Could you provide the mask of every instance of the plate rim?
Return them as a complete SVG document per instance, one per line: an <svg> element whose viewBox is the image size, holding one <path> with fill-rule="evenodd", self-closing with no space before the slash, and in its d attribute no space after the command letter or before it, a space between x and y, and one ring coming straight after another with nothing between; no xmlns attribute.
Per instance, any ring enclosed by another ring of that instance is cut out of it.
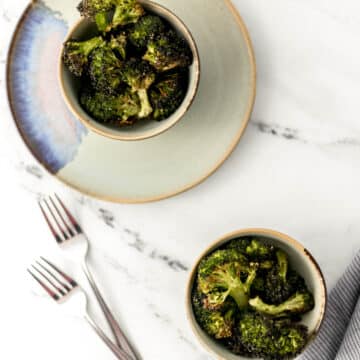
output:
<svg viewBox="0 0 360 360"><path fill-rule="evenodd" d="M15 41L21 26L32 7L36 4L37 0L32 0L24 10L17 23L11 38L9 49L7 54L6 69L6 82L7 98L11 114L18 132L28 150L34 158L45 170L49 175L70 188L77 191L82 194L102 201L125 204L144 204L164 200L181 194L194 188L204 182L210 177L222 166L235 150L241 139L249 123L252 112L254 107L256 96L257 68L254 49L250 35L246 25L238 10L231 0L223 0L225 4L233 15L246 43L248 55L250 59L251 75L250 88L251 86L251 94L243 120L243 124L235 136L226 153L206 174L195 181L174 191L160 195L136 199L132 199L112 196L101 195L89 190L85 190L65 179L58 174L52 172L33 148L22 131L18 123L11 95L10 84L10 60L13 56L15 45Z"/></svg>

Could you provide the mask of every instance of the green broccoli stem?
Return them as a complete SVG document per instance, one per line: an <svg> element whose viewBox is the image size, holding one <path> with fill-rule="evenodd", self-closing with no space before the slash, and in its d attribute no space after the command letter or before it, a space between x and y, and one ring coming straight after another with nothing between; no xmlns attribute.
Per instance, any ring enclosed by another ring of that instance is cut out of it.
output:
<svg viewBox="0 0 360 360"><path fill-rule="evenodd" d="M294 313L301 314L311 310L314 304L312 295L306 292L304 293L297 293L283 303L279 305L273 305L267 304L259 297L254 298L249 301L250 306L254 309L260 312L271 316L280 317L288 314L289 313Z"/></svg>
<svg viewBox="0 0 360 360"><path fill-rule="evenodd" d="M100 32L105 32L107 29L108 25L107 12L100 12L95 15L95 20L97 27Z"/></svg>
<svg viewBox="0 0 360 360"><path fill-rule="evenodd" d="M280 250L279 249L276 253L277 260L278 262L279 274L283 281L285 282L286 280L288 269L288 261L286 253Z"/></svg>
<svg viewBox="0 0 360 360"><path fill-rule="evenodd" d="M141 109L138 115L139 118L145 118L149 116L152 112L153 110L149 100L148 94L146 89L141 89L136 91L139 97L141 106Z"/></svg>
<svg viewBox="0 0 360 360"><path fill-rule="evenodd" d="M238 287L238 288L233 289L229 292L230 296L234 299L240 310L244 309L248 306L249 298L249 294L245 291L246 289L245 288L243 289Z"/></svg>
<svg viewBox="0 0 360 360"><path fill-rule="evenodd" d="M252 284L256 277L256 269L254 269L250 271L245 283L241 286L237 285L236 287L230 289L229 293L230 295L235 301L240 309L244 309L248 307L249 303L249 299L250 289Z"/></svg>

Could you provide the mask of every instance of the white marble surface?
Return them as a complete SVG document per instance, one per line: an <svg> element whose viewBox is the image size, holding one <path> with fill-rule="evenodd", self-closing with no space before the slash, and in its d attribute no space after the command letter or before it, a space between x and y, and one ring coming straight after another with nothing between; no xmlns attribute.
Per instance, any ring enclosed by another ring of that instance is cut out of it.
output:
<svg viewBox="0 0 360 360"><path fill-rule="evenodd" d="M360 49L357 45L360 33L360 5L359 1L311 0L234 0L248 26L254 43L258 65L258 96L251 123L237 150L220 170L201 186L177 197L157 203L142 205L116 205L89 199L64 187L49 177L28 153L18 136L8 110L5 89L5 61L11 34L28 0L0 0L0 163L2 184L0 188L1 247L0 258L1 298L1 359L112 359L112 355L79 319L63 315L34 285L24 271L33 258L41 254L48 256L76 277L78 272L75 265L65 260L55 246L37 209L36 202L38 194L57 190L76 212L92 243L92 266L110 303L143 359L202 360L209 359L192 335L185 317L184 292L189 270L200 251L219 236L234 229L252 226L269 227L285 232L303 242L319 261L331 289L360 245L360 124L359 119ZM100 321L101 315L93 305L92 310Z"/></svg>

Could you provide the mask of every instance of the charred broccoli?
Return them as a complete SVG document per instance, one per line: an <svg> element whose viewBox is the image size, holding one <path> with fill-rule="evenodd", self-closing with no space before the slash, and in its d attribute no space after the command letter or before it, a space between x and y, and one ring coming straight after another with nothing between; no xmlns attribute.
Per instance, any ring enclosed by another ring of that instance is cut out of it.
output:
<svg viewBox="0 0 360 360"><path fill-rule="evenodd" d="M130 124L140 119L149 121L154 120L160 121L168 117L177 110L185 97L189 84L189 71L187 67L191 65L192 53L186 42L178 36L170 24L154 13L147 13L139 0L81 0L78 9L82 17L86 18L92 32L97 32L99 36L86 40L68 40L64 45L62 57L64 65L77 77L82 77L81 81L76 81L79 86L79 100L84 109L99 122L118 125ZM153 50L153 57L145 60L149 48ZM177 67L175 71L167 71Z"/></svg>
<svg viewBox="0 0 360 360"><path fill-rule="evenodd" d="M263 302L259 296L249 301L250 306L255 310L261 313L276 317L280 317L287 316L291 314L302 314L307 312L313 309L314 305L314 300L312 294L308 292L304 292L300 293L297 293L287 300L279 305L270 305Z"/></svg>
<svg viewBox="0 0 360 360"><path fill-rule="evenodd" d="M92 116L102 123L109 123L116 126L132 125L134 121L134 118L140 110L140 103L138 97L128 89L127 89L118 95L111 95L100 92L93 93L89 91L86 91L81 94L80 101L85 110Z"/></svg>
<svg viewBox="0 0 360 360"><path fill-rule="evenodd" d="M262 357L266 354L272 354L275 352L274 339L274 333L273 324L271 320L262 315L256 313L252 313L248 312L243 315L239 323L239 341L246 349L250 353L254 356Z"/></svg>
<svg viewBox="0 0 360 360"><path fill-rule="evenodd" d="M79 4L77 8L82 16L86 18L89 18L94 16L99 13L102 13L110 11L113 8L114 4L114 0L82 0Z"/></svg>
<svg viewBox="0 0 360 360"><path fill-rule="evenodd" d="M170 70L179 67L187 67L191 65L192 61L192 53L186 41L178 36L174 31L169 31L166 33L161 34L154 39L150 40L147 45L147 51L143 57L143 59L147 61L160 72Z"/></svg>
<svg viewBox="0 0 360 360"><path fill-rule="evenodd" d="M248 304L251 286L256 276L257 264L250 264L246 266L236 262L229 262L215 267L210 274L205 277L198 276L198 284L200 291L206 295L206 307L210 309L215 309L223 304L229 296L234 299L240 309L247 308ZM247 274L244 282L241 278L242 274Z"/></svg>
<svg viewBox="0 0 360 360"><path fill-rule="evenodd" d="M174 74L170 74L165 76L155 84L151 87L150 94L150 100L154 110L153 116L152 116L155 120L160 121L169 117L173 113L175 112L182 102L185 96L186 90L184 83L183 78L178 72Z"/></svg>
<svg viewBox="0 0 360 360"><path fill-rule="evenodd" d="M257 261L261 261L268 260L272 259L274 254L274 246L267 244L256 239L252 239L250 243L247 246L245 251L247 256L252 259L257 259Z"/></svg>
<svg viewBox="0 0 360 360"><path fill-rule="evenodd" d="M306 326L299 324L294 324L294 323L287 326L282 326L278 327L278 335L275 342L276 352L276 358L286 358L293 357L301 353L307 343L308 339L308 330Z"/></svg>
<svg viewBox="0 0 360 360"><path fill-rule="evenodd" d="M90 59L89 70L89 74L92 86L97 91L110 94L115 94L121 83L122 82L121 75L122 62L117 58L112 50L109 46L103 46L94 50L91 55Z"/></svg>
<svg viewBox="0 0 360 360"><path fill-rule="evenodd" d="M195 289L193 293L193 298L192 298L194 313L196 318L199 323L206 331L210 335L217 339L229 338L232 334L232 330L234 325L234 315L235 311L234 307L230 305L225 308L224 312L218 311L211 311L203 307L202 295Z"/></svg>
<svg viewBox="0 0 360 360"><path fill-rule="evenodd" d="M88 18L93 18L95 21L98 28L103 33L107 28L109 24L109 18L108 14L114 7L114 0L82 0L77 8L83 17Z"/></svg>
<svg viewBox="0 0 360 360"><path fill-rule="evenodd" d="M73 74L78 77L82 76L86 69L87 68L89 56L93 50L104 44L103 38L99 37L95 37L91 39L84 41L69 40L64 44L63 55L63 59L64 63L70 71Z"/></svg>
<svg viewBox="0 0 360 360"><path fill-rule="evenodd" d="M129 39L134 46L141 49L145 49L149 41L150 40L154 39L159 35L165 31L165 27L164 23L160 17L152 15L145 15L137 22L129 32Z"/></svg>
<svg viewBox="0 0 360 360"><path fill-rule="evenodd" d="M144 15L145 12L142 6L135 0L84 0L78 5L78 9L83 17L90 18L94 18L99 30L102 31L110 31L121 25L125 25L137 22L140 17ZM114 11L112 19L109 19L109 12Z"/></svg>
<svg viewBox="0 0 360 360"><path fill-rule="evenodd" d="M124 81L131 87L132 91L137 92L140 99L141 105L141 109L138 115L139 118L146 118L151 114L153 110L150 103L147 91L152 84L155 80L156 75L150 65L144 61L133 58L128 61L124 65L122 72L122 77Z"/></svg>
<svg viewBox="0 0 360 360"><path fill-rule="evenodd" d="M111 48L112 48L115 53L119 54L122 60L126 60L127 54L127 42L128 44L127 36L125 32L121 32L120 34L115 35L111 35L111 39L109 43Z"/></svg>
<svg viewBox="0 0 360 360"><path fill-rule="evenodd" d="M243 265L248 267L248 261L246 257L236 251L232 249L222 249L215 251L211 254L203 259L201 261L198 267L198 273L199 277L203 278L211 274L217 266L220 266L227 263L235 262Z"/></svg>
<svg viewBox="0 0 360 360"><path fill-rule="evenodd" d="M265 290L263 296L264 300L272 304L280 304L286 300L297 291L306 290L304 279L293 270L289 268L287 256L282 250L276 251L277 264L270 270L266 276L265 283Z"/></svg>
<svg viewBox="0 0 360 360"><path fill-rule="evenodd" d="M304 279L290 268L287 253L269 244L261 239L247 237L233 240L212 253L201 260L197 268L197 275L194 286L193 307L196 318L202 329L224 346L235 354L250 357L259 357L271 360L278 360L291 359L302 351L308 340L308 329L299 323L302 315L312 310L314 306L313 296L307 288ZM273 292L280 298L284 296L283 284L287 284L293 293L282 302L278 304L263 301L263 295ZM268 289L269 279L275 277L281 286Z"/></svg>
<svg viewBox="0 0 360 360"><path fill-rule="evenodd" d="M255 259L259 262L266 261L270 261L274 259L274 246L266 243L258 239L246 237L242 238L229 241L228 248L234 249L239 252L251 259Z"/></svg>
<svg viewBox="0 0 360 360"><path fill-rule="evenodd" d="M145 10L137 0L114 0L115 10L111 23L106 30L116 29L118 26L122 26L130 24L135 23L145 14Z"/></svg>
<svg viewBox="0 0 360 360"><path fill-rule="evenodd" d="M245 347L248 352L254 356L267 358L268 359L288 359L295 356L301 352L305 346L307 342L308 335L306 327L301 325L287 322L283 323L278 323L262 315L255 313L245 313L242 317L239 324L238 342L239 342Z"/></svg>

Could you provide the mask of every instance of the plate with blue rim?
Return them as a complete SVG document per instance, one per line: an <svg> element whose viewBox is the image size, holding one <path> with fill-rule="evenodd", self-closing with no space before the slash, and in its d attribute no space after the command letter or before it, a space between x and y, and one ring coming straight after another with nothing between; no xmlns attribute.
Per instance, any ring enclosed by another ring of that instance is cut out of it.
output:
<svg viewBox="0 0 360 360"><path fill-rule="evenodd" d="M157 137L133 142L113 140L86 129L67 107L62 96L58 76L58 69L62 45L70 29L80 19L76 7L79 0L49 0L35 1L28 5L19 21L13 36L7 63L7 86L9 103L15 123L23 140L34 157L48 172L67 185L85 194L104 200L123 203L140 203L160 200L173 196L190 189L204 181L220 167L234 150L245 130L250 118L256 94L256 68L254 54L247 28L231 0L210 1L206 0L162 0L156 1L171 10L186 24L193 36L199 50L201 66L201 81L195 101L183 119L175 126Z"/></svg>

